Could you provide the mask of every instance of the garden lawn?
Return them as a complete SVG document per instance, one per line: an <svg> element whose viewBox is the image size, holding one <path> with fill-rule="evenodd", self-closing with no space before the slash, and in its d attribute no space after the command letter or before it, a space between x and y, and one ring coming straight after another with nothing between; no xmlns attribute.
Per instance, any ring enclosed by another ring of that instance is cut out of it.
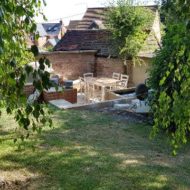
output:
<svg viewBox="0 0 190 190"><path fill-rule="evenodd" d="M190 189L190 150L188 145L175 157L171 156L171 149L169 149L165 137L161 136L152 141L148 139L151 127L145 124L139 124L131 123L125 120L120 120L115 117L100 113L84 111L55 111L52 115L54 126L53 128L46 128L41 135L31 136L31 140L27 140L19 149L17 144L13 143L15 123L13 119L4 113L0 119L0 182L3 181L7 183L6 187L10 189L21 189L84 190L128 190L163 189L186 190Z"/></svg>

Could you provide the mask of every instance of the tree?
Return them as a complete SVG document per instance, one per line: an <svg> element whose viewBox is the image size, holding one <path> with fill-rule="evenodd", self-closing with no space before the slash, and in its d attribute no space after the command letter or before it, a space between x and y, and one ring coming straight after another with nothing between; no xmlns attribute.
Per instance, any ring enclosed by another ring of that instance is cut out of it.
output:
<svg viewBox="0 0 190 190"><path fill-rule="evenodd" d="M157 56L154 60L149 83L150 83L150 87L154 89L154 97L151 102L152 109L154 117L154 121L153 136L161 129L165 129L164 130L171 139L171 143L174 149L174 154L176 154L176 149L178 149L181 144L187 143L189 139L190 129L190 42L190 14L189 16L190 8L190 2L184 0L180 1L174 0L173 1L167 0L163 0L161 9L164 16L165 24L166 28L165 32L165 36L163 38L163 45L161 50L157 52Z"/></svg>
<svg viewBox="0 0 190 190"><path fill-rule="evenodd" d="M136 58L146 39L148 35L148 31L149 31L152 25L154 16L152 11L149 9L144 7L138 6L133 6L133 1L129 0L117 0L116 3L112 4L110 9L108 10L106 19L107 21L107 26L110 31L111 31L112 35L113 48L114 54L119 55L124 61L126 64L126 60L130 60Z"/></svg>
<svg viewBox="0 0 190 190"><path fill-rule="evenodd" d="M31 50L32 51L28 50L26 44L26 36L36 30L36 25L34 21L34 17L39 14L41 5L42 4L41 0L1 0L0 3L0 108L5 107L8 114L14 114L14 118L18 123L21 128L26 130L28 132L24 135L19 136L22 138L28 137L30 130L37 131L41 131L41 125L37 124L44 124L48 121L51 125L51 121L44 112L46 112L42 105L41 105L36 102L32 104L26 104L26 98L24 95L23 90L26 80L27 75L32 74L34 79L34 83L35 88L41 92L44 88L48 89L50 85L49 76L48 72L44 71L45 65L49 65L49 61L45 58L41 58L39 61L41 67L37 70L33 70L31 66L26 65L32 58L36 60L36 58L32 56L31 51L34 56L38 56L38 50L36 46L32 46Z"/></svg>

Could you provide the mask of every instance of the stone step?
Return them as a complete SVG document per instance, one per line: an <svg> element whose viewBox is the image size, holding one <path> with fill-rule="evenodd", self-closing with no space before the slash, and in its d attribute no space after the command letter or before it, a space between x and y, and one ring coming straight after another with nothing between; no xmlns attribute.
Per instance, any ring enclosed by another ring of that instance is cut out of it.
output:
<svg viewBox="0 0 190 190"><path fill-rule="evenodd" d="M58 99L60 100L53 100L49 101L50 104L60 109L65 109L73 105L73 104L63 99Z"/></svg>

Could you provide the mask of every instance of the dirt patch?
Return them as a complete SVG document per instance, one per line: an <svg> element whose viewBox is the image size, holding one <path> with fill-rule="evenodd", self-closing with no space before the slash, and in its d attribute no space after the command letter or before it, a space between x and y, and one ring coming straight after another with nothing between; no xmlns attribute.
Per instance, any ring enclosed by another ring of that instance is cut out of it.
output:
<svg viewBox="0 0 190 190"><path fill-rule="evenodd" d="M150 123L150 124L152 123L152 119L151 119L150 115L144 114L140 114L127 110L119 110L112 108L109 107L107 108L94 109L94 111L104 113L112 116L113 117L115 118L113 119L120 120L125 120L129 122L142 123Z"/></svg>
<svg viewBox="0 0 190 190"><path fill-rule="evenodd" d="M44 182L44 178L30 178L30 177L23 180L16 180L12 181L8 180L7 181L0 178L0 190L33 190L40 189L40 184L41 186Z"/></svg>
<svg viewBox="0 0 190 190"><path fill-rule="evenodd" d="M17 168L16 170L6 171L0 171L0 190L33 190L37 189L32 187L36 184L37 181L37 184L41 184L38 181L42 182L43 178L38 175L33 173L31 173L23 169L21 169Z"/></svg>
<svg viewBox="0 0 190 190"><path fill-rule="evenodd" d="M24 181L17 180L13 181L7 181L3 179L0 179L0 190L23 190L28 189L29 184L30 186L31 180L29 177L28 179L27 179Z"/></svg>

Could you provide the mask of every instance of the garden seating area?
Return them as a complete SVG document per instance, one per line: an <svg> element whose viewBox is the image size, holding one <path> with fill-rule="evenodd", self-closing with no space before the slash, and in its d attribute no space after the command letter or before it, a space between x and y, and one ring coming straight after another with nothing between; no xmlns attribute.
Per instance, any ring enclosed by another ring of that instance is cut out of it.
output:
<svg viewBox="0 0 190 190"><path fill-rule="evenodd" d="M129 77L130 76L118 73L114 73L113 72L112 77L94 77L94 74L92 73L85 73L82 75L84 76L79 78L80 82L80 91L83 92L88 102L93 101L104 101L105 99L105 92L108 91L122 89L127 89L127 88Z"/></svg>
<svg viewBox="0 0 190 190"><path fill-rule="evenodd" d="M119 90L128 88L128 84L129 76L127 75L122 74L118 73L113 73L110 77L100 76L95 76L94 73L84 73L82 77L80 77L76 80L64 80L62 76L52 71L50 81L51 81L53 86L48 90L44 90L42 94L37 97L41 97L41 100L46 102L47 103L53 100L57 100L59 102L58 103L66 101L76 105L82 105L94 103L101 102L108 100L106 94L110 92L111 91ZM25 87L25 93L33 102L35 91L32 82L29 82ZM55 88L54 85L58 85L58 89Z"/></svg>
<svg viewBox="0 0 190 190"><path fill-rule="evenodd" d="M82 104L101 102L106 100L106 95L105 97L106 92L110 91L123 89L127 89L128 87L129 76L124 74L116 73L114 72L111 77L107 77L97 76L99 77L94 76L94 73L88 72L89 73L84 73L83 76L78 78L78 79L70 82L74 85L70 88L77 89L78 102L74 102L81 105ZM55 77L52 77L52 81L59 85L64 86L66 81L62 81L64 80L60 77L61 76L55 75ZM82 98L82 103L81 101Z"/></svg>

